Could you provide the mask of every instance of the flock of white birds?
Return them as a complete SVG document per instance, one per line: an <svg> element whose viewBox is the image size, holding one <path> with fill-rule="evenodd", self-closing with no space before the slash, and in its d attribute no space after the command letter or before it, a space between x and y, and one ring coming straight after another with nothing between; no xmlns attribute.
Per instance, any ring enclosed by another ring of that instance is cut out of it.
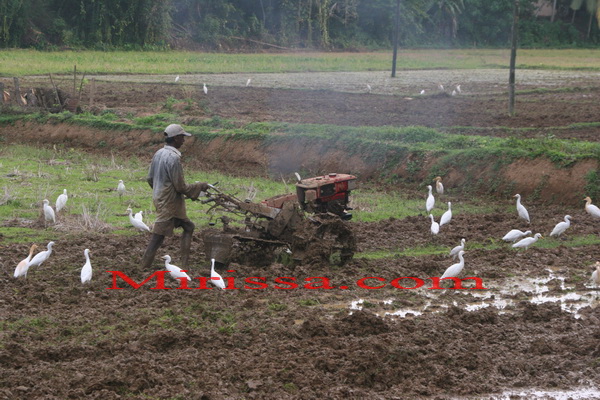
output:
<svg viewBox="0 0 600 400"><path fill-rule="evenodd" d="M501 239L507 242L513 242L512 247L527 249L543 237L541 233L537 233L531 237L527 236L532 234L532 230L522 231L516 229L512 229ZM451 205L448 201L448 210L443 214L438 224L430 212L434 209L435 201L432 184L427 186L428 192L425 207L431 221L431 234L435 235L439 234L441 226L449 223L452 217ZM462 272L464 265L465 244L466 240L463 238L460 245L456 246L450 252L450 256L459 258L459 262L448 267L441 278L457 277ZM551 232L549 236L558 237L564 233L570 226L571 215L566 215L563 222L558 222ZM516 194L516 207L519 218L524 219L529 225L531 222L528 211L522 203L520 194ZM597 206L593 205L590 196L584 199L585 203L585 209L592 217L600 219L600 210ZM592 282L598 287L600 284L600 262L597 262L591 278ZM438 176L434 179L436 191L440 195L444 193L444 187L442 182L442 178Z"/></svg>
<svg viewBox="0 0 600 400"><path fill-rule="evenodd" d="M13 275L16 279L21 277L26 278L28 272L31 267L39 267L49 258L52 253L55 242L52 241L47 244L47 250L39 252L34 257L33 254L38 247L35 243L31 246L28 256L17 264ZM47 199L43 199L43 214L46 223L56 223L56 214L65 208L68 200L67 189L64 189L62 194L57 197L54 210ZM143 221L143 212L140 211L134 215L132 210L129 206L127 209L129 221L133 227L143 232L151 232L151 230ZM185 278L191 281L191 278L178 266L171 264L171 258L168 254L161 258L165 259L165 266L171 276L175 279ZM92 280L92 267L90 259L90 250L85 248L84 252L85 262L81 270L81 283L84 284ZM211 281L217 288L224 289L225 285L221 275L216 272L214 268L215 260L212 258L211 273ZM127 192L123 180L119 180L117 186L116 190L120 198Z"/></svg>
<svg viewBox="0 0 600 400"><path fill-rule="evenodd" d="M33 256L34 251L38 246L33 244L27 257L17 264L14 274L14 278L26 277L30 267L39 266L51 256L54 242L50 241L47 246L47 250L40 252ZM434 217L431 213L435 204L432 185L427 185L428 193L425 206L431 221L431 235L438 235L442 226L450 223L452 217L451 202L447 202L448 208L441 217L439 223L435 221ZM514 228L501 239L507 242L513 242L512 247L527 249L543 237L539 232L532 236L532 230L522 231ZM465 241L464 237L459 245L449 251L454 260L457 256L460 261L447 268L441 278L458 277L464 268ZM46 223L56 223L56 214L65 208L68 200L67 190L65 188L62 194L57 197L54 210L47 199L43 199L43 212ZM132 226L141 231L151 232L150 228L143 222L143 215L141 210L133 216L133 211L129 206L127 210L129 220ZM178 267L172 264L170 255L164 255L165 266L174 279L187 278L191 278ZM81 271L81 282L85 283L90 281L92 277L92 269L89 255L91 250L85 249L84 254L86 261ZM549 235L559 237L570 227L571 215L566 215L563 221L558 223ZM518 217L529 223L531 222L528 211L522 203L520 194L515 194ZM600 219L600 210L597 206L593 205L590 197L585 197L585 209L592 217ZM214 258L211 267L211 283L224 290L224 283L219 275L214 269ZM442 178L438 176L434 180L437 194L444 195L444 188ZM598 262L591 278L596 285L600 285L600 262ZM116 191L121 199L126 190L123 180L119 180Z"/></svg>

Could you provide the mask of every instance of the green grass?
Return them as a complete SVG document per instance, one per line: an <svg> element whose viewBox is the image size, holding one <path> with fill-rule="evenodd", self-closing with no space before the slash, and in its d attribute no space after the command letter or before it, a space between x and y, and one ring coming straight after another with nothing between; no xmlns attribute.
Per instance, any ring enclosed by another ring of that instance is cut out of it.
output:
<svg viewBox="0 0 600 400"><path fill-rule="evenodd" d="M1 76L14 76L56 74L71 74L75 64L78 71L88 74L163 74L264 73L297 72L358 71L385 71L391 69L391 51L360 53L326 53L304 52L277 54L226 54L171 51L130 52L126 51L103 52L97 51L67 51L47 52L32 50L12 50L0 51ZM422 50L400 49L397 60L397 69L456 69L507 68L509 61L509 49L462 49L450 50L430 49ZM566 49L560 50L538 49L527 50L521 49L518 53L518 68L600 70L600 49Z"/></svg>

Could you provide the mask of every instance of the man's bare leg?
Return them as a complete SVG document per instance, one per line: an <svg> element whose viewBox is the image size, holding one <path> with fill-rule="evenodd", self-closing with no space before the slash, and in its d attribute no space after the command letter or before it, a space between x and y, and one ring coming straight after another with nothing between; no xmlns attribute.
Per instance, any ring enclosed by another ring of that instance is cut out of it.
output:
<svg viewBox="0 0 600 400"><path fill-rule="evenodd" d="M154 260L157 251L163 242L165 236L153 233L151 239L145 252L142 261L142 268L146 269L150 268Z"/></svg>
<svg viewBox="0 0 600 400"><path fill-rule="evenodd" d="M190 267L188 263L191 246L192 239L195 226L191 221L189 221L183 224L182 223L183 233L181 239L181 268L186 269L184 268Z"/></svg>

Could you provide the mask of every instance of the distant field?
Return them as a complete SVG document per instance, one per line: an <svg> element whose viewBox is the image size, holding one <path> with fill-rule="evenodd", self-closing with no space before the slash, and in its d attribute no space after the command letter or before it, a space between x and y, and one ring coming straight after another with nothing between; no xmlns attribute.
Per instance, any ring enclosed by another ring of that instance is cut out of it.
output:
<svg viewBox="0 0 600 400"><path fill-rule="evenodd" d="M61 74L72 72L74 66L88 74L111 73L140 74L241 73L255 72L260 73L295 72L362 71L383 71L391 69L392 52L346 53L320 53L308 52L265 54L220 54L176 51L154 52L117 52L81 51L42 52L33 50L3 50L0 54L0 76L6 77L54 73ZM398 52L397 69L468 69L509 67L509 49L415 50L402 50ZM580 49L567 49L555 50L519 50L517 57L517 68L600 70L600 50Z"/></svg>

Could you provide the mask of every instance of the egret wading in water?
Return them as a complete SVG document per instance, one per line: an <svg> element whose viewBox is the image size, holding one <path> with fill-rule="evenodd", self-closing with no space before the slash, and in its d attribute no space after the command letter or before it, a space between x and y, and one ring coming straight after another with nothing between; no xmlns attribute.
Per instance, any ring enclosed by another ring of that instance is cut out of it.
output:
<svg viewBox="0 0 600 400"><path fill-rule="evenodd" d="M184 278L187 279L189 283L191 280L190 276L179 267L175 265L171 264L171 257L168 255L166 255L161 258L165 260L165 267L169 272L172 277L176 280L181 280L179 279Z"/></svg>
<svg viewBox="0 0 600 400"><path fill-rule="evenodd" d="M55 204L56 212L57 213L63 209L66 205L68 199L67 190L68 189L64 189L62 194L58 196Z"/></svg>
<svg viewBox="0 0 600 400"><path fill-rule="evenodd" d="M443 214L440 220L440 224L439 222L440 227L444 225L449 223L451 221L452 215L451 206L451 202L448 202L448 210L445 212Z"/></svg>
<svg viewBox="0 0 600 400"><path fill-rule="evenodd" d="M90 250L89 249L85 249L84 251L84 255L86 259L86 261L81 270L81 283L83 284L90 281L92 277L92 268L90 259L89 254L90 254Z"/></svg>
<svg viewBox="0 0 600 400"><path fill-rule="evenodd" d="M440 279L446 278L457 277L462 271L464 267L464 260L463 256L465 252L461 250L458 253L459 262L448 267Z"/></svg>
<svg viewBox="0 0 600 400"><path fill-rule="evenodd" d="M46 198L43 201L43 209L45 221L46 223L52 221L50 222L55 223L56 221L55 213L51 206L50 207L49 202Z"/></svg>
<svg viewBox="0 0 600 400"><path fill-rule="evenodd" d="M213 257L211 260L211 283L218 288L225 290L225 285L224 281L221 276L221 275L216 272L214 266L215 268L215 260Z"/></svg>
<svg viewBox="0 0 600 400"><path fill-rule="evenodd" d="M47 244L47 250L39 252L39 253L35 255L31 261L27 264L26 268L28 269L33 266L39 266L49 258L52 253L53 249L53 245L56 244L52 241Z"/></svg>
<svg viewBox="0 0 600 400"><path fill-rule="evenodd" d="M529 230L524 232L517 229L514 229L510 231L501 239L508 242L514 242L532 233L533 232Z"/></svg>
<svg viewBox="0 0 600 400"><path fill-rule="evenodd" d="M432 214L429 214L429 216L431 220L431 225L430 230L432 234L433 235L437 235L439 232L440 227L438 223L437 222L436 223Z"/></svg>
<svg viewBox="0 0 600 400"><path fill-rule="evenodd" d="M457 257L459 252L464 250L465 248L465 243L466 241L463 237L461 240L461 244L455 247L450 251L449 255L454 259Z"/></svg>
<svg viewBox="0 0 600 400"><path fill-rule="evenodd" d="M125 194L126 190L123 180L119 180L117 188L117 192L121 201L122 201L122 196Z"/></svg>
<svg viewBox="0 0 600 400"><path fill-rule="evenodd" d="M527 210L521 203L521 194L517 194L513 196L517 198L516 202L516 206L518 213L519 217L527 221L527 223L530 223L530 219L529 214Z"/></svg>
<svg viewBox="0 0 600 400"><path fill-rule="evenodd" d="M585 209L592 217L596 218L600 218L600 209L596 206L592 204L592 201L590 197L585 197L584 201L586 201Z"/></svg>
<svg viewBox="0 0 600 400"><path fill-rule="evenodd" d="M31 260L33 253L38 246L34 243L30 248L29 255L24 259L18 263L15 269L14 273L14 277L17 278L21 276L27 277L26 276L28 271L29 265L29 263Z"/></svg>
<svg viewBox="0 0 600 400"><path fill-rule="evenodd" d="M536 233L533 237L528 237L523 239L518 242L513 244L512 247L515 248L524 248L527 250L529 246L533 245L534 243L538 241L538 239L543 237L540 233Z"/></svg>
<svg viewBox="0 0 600 400"><path fill-rule="evenodd" d="M554 228L550 234L550 236L559 236L563 234L570 226L570 219L573 218L569 215L566 215L563 222L558 223Z"/></svg>
<svg viewBox="0 0 600 400"><path fill-rule="evenodd" d="M434 180L436 183L436 192L439 194L443 194L444 192L444 187L442 182L442 178L439 176L434 179Z"/></svg>
<svg viewBox="0 0 600 400"><path fill-rule="evenodd" d="M137 219L133 217L131 208L127 208L127 210L129 218L130 223L137 229L141 231L145 231L149 232L151 231L147 225L144 222Z"/></svg>
<svg viewBox="0 0 600 400"><path fill-rule="evenodd" d="M432 186L430 185L427 186L428 192L428 196L426 200L426 210L428 213L434 208L435 200L435 199L432 193Z"/></svg>

